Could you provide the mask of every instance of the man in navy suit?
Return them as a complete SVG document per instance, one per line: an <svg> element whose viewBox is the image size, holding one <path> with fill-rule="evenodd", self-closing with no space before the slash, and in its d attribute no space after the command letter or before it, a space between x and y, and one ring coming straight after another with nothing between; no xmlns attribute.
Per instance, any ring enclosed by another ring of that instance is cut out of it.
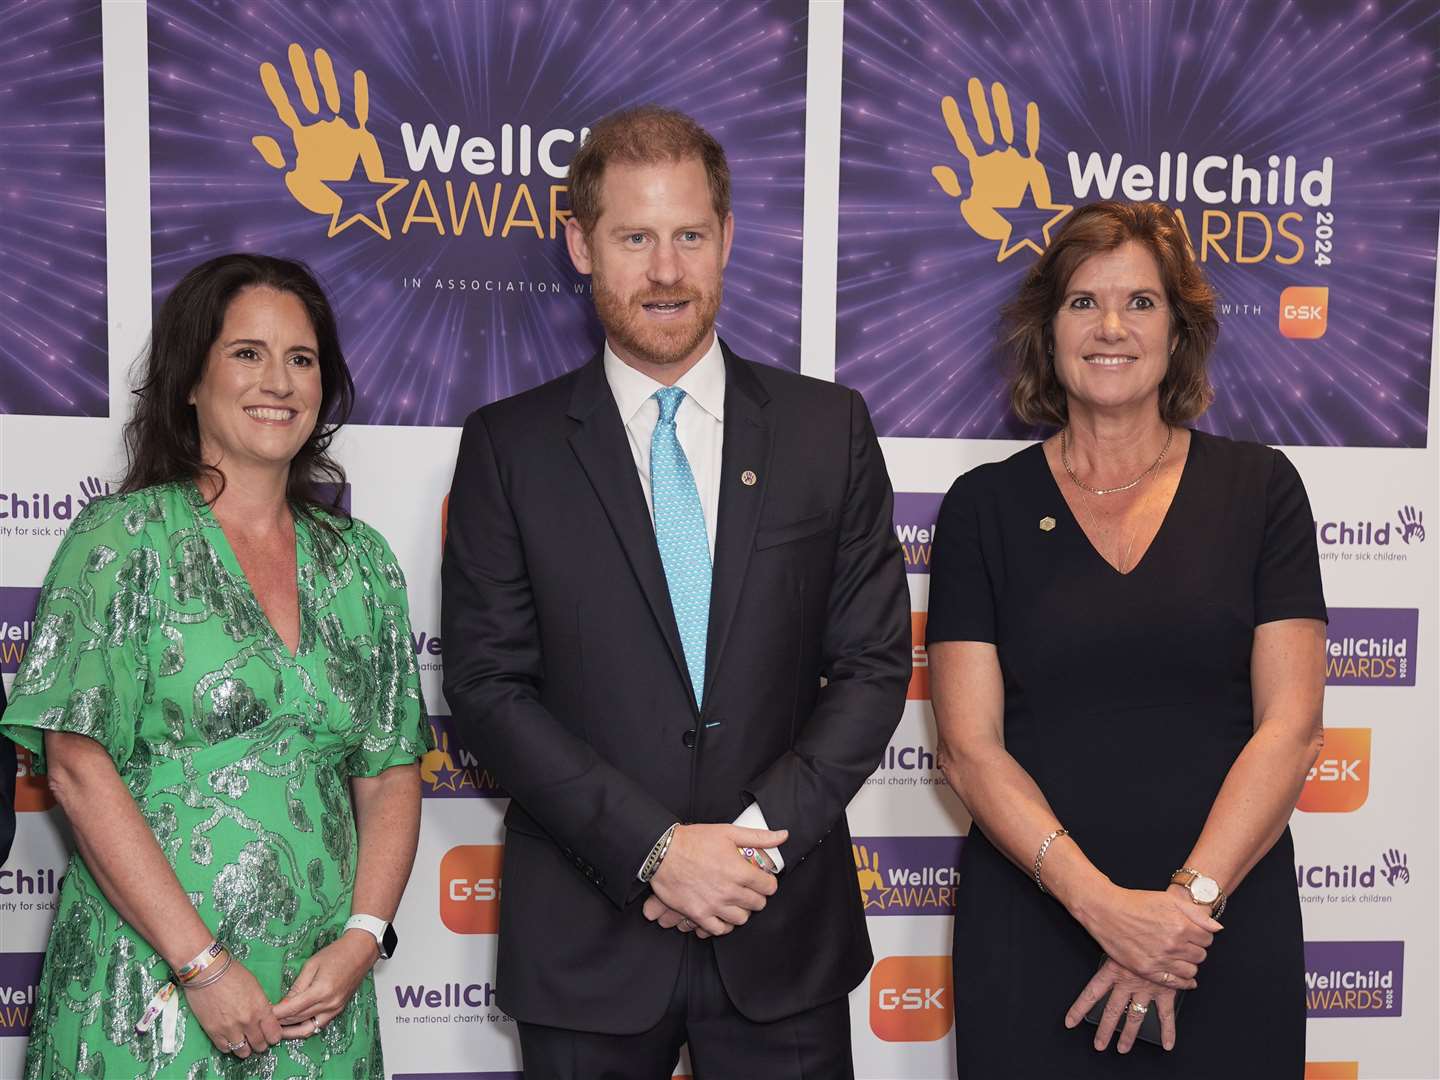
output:
<svg viewBox="0 0 1440 1080"><path fill-rule="evenodd" d="M908 591L892 519L892 491L865 404L857 392L740 359L714 333L734 227L725 151L688 116L647 106L599 122L571 165L570 258L591 280L606 347L585 366L536 389L478 410L466 421L451 494L443 573L445 689L462 741L493 769L509 796L497 973L502 1007L517 1019L528 1077L669 1077L685 1042L698 1077L852 1076L847 997L872 964L844 808L877 765L901 714L911 669Z"/></svg>

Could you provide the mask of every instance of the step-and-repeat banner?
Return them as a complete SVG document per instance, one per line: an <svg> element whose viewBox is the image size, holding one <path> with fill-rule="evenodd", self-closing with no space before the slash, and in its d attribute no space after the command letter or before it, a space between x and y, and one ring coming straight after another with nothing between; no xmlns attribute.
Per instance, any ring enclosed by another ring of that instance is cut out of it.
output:
<svg viewBox="0 0 1440 1080"><path fill-rule="evenodd" d="M0 177L0 579L0 669L11 678L28 642L38 584L71 518L115 482L133 346L151 310L114 310L115 283L148 282L149 309L192 264L240 248L305 258L333 291L360 396L354 424L339 440L354 511L388 536L410 578L415 650L439 747L422 762L425 810L419 854L398 920L404 947L376 970L390 1076L518 1077L515 1025L497 1007L494 968L505 798L487 765L459 751L441 690L438 568L458 424L473 407L538 384L585 361L600 340L587 288L564 254L568 162L599 116L651 100L693 113L729 150L738 228L720 323L740 353L858 387L869 401L890 465L913 605L914 674L904 715L880 766L850 807L856 875L878 961L851 1001L858 1075L872 1078L953 1076L949 943L960 852L970 820L939 775L924 642L929 559L940 498L957 472L1010 455L1034 434L1009 419L994 340L998 309L1069 212L1094 198L1159 199L1174 206L1221 297L1222 337L1213 364L1218 399L1200 428L1285 447L1310 491L1329 605L1325 750L1306 783L1293 824L1305 924L1311 1077L1437 1076L1437 649L1437 456L1433 447L1437 230L1440 226L1440 20L1423 0L1051 3L562 0L460 5L434 0L338 3L16 0L0 18L7 86ZM21 754L17 847L0 873L0 1077L18 1075L40 962L70 846L60 810ZM801 299L804 247L838 252L836 295ZM807 215L806 175L838 181L838 216ZM148 207L148 256L128 215ZM148 116L148 146L135 146L133 116ZM833 358L802 347L834 333Z"/></svg>

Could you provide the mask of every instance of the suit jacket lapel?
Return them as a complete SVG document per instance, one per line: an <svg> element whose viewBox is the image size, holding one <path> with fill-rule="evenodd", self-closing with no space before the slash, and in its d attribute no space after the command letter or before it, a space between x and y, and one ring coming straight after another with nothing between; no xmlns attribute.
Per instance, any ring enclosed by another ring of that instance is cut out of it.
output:
<svg viewBox="0 0 1440 1080"><path fill-rule="evenodd" d="M624 428L604 373L603 354L579 371L568 415L579 423L569 440L606 513L666 641L675 664L688 689L690 681L653 528Z"/></svg>
<svg viewBox="0 0 1440 1080"><path fill-rule="evenodd" d="M773 431L766 407L769 398L756 375L721 342L726 362L725 418L716 538L707 639L706 686L707 700L721 660L745 578L770 471ZM742 478L748 472L754 474L754 483L746 484Z"/></svg>

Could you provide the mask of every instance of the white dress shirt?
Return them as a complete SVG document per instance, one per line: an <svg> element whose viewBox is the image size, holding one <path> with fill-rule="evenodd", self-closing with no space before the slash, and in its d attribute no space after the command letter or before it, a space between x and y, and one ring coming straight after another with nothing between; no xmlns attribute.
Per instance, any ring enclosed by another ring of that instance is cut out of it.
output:
<svg viewBox="0 0 1440 1080"><path fill-rule="evenodd" d="M675 416L677 438L694 475L704 517L712 563L714 559L724 433L725 363L718 337L712 337L711 347L674 385L687 392ZM604 371L626 433L653 527L654 511L650 479L650 450L654 429L659 417L659 405L652 395L666 386L623 362L606 341L603 358ZM757 802L750 804L733 823L743 827L768 830L769 826ZM785 866L778 849L765 849L778 871Z"/></svg>

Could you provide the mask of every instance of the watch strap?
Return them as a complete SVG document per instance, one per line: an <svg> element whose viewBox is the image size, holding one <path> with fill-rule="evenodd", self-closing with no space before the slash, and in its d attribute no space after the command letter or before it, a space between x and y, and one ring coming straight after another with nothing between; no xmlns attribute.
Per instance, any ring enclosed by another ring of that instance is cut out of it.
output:
<svg viewBox="0 0 1440 1080"><path fill-rule="evenodd" d="M369 934L374 938L381 957L388 958L389 954L385 942L386 933L390 928L390 924L385 920L378 917L364 914L354 914L349 917L344 927L344 932L354 929L361 930Z"/></svg>

